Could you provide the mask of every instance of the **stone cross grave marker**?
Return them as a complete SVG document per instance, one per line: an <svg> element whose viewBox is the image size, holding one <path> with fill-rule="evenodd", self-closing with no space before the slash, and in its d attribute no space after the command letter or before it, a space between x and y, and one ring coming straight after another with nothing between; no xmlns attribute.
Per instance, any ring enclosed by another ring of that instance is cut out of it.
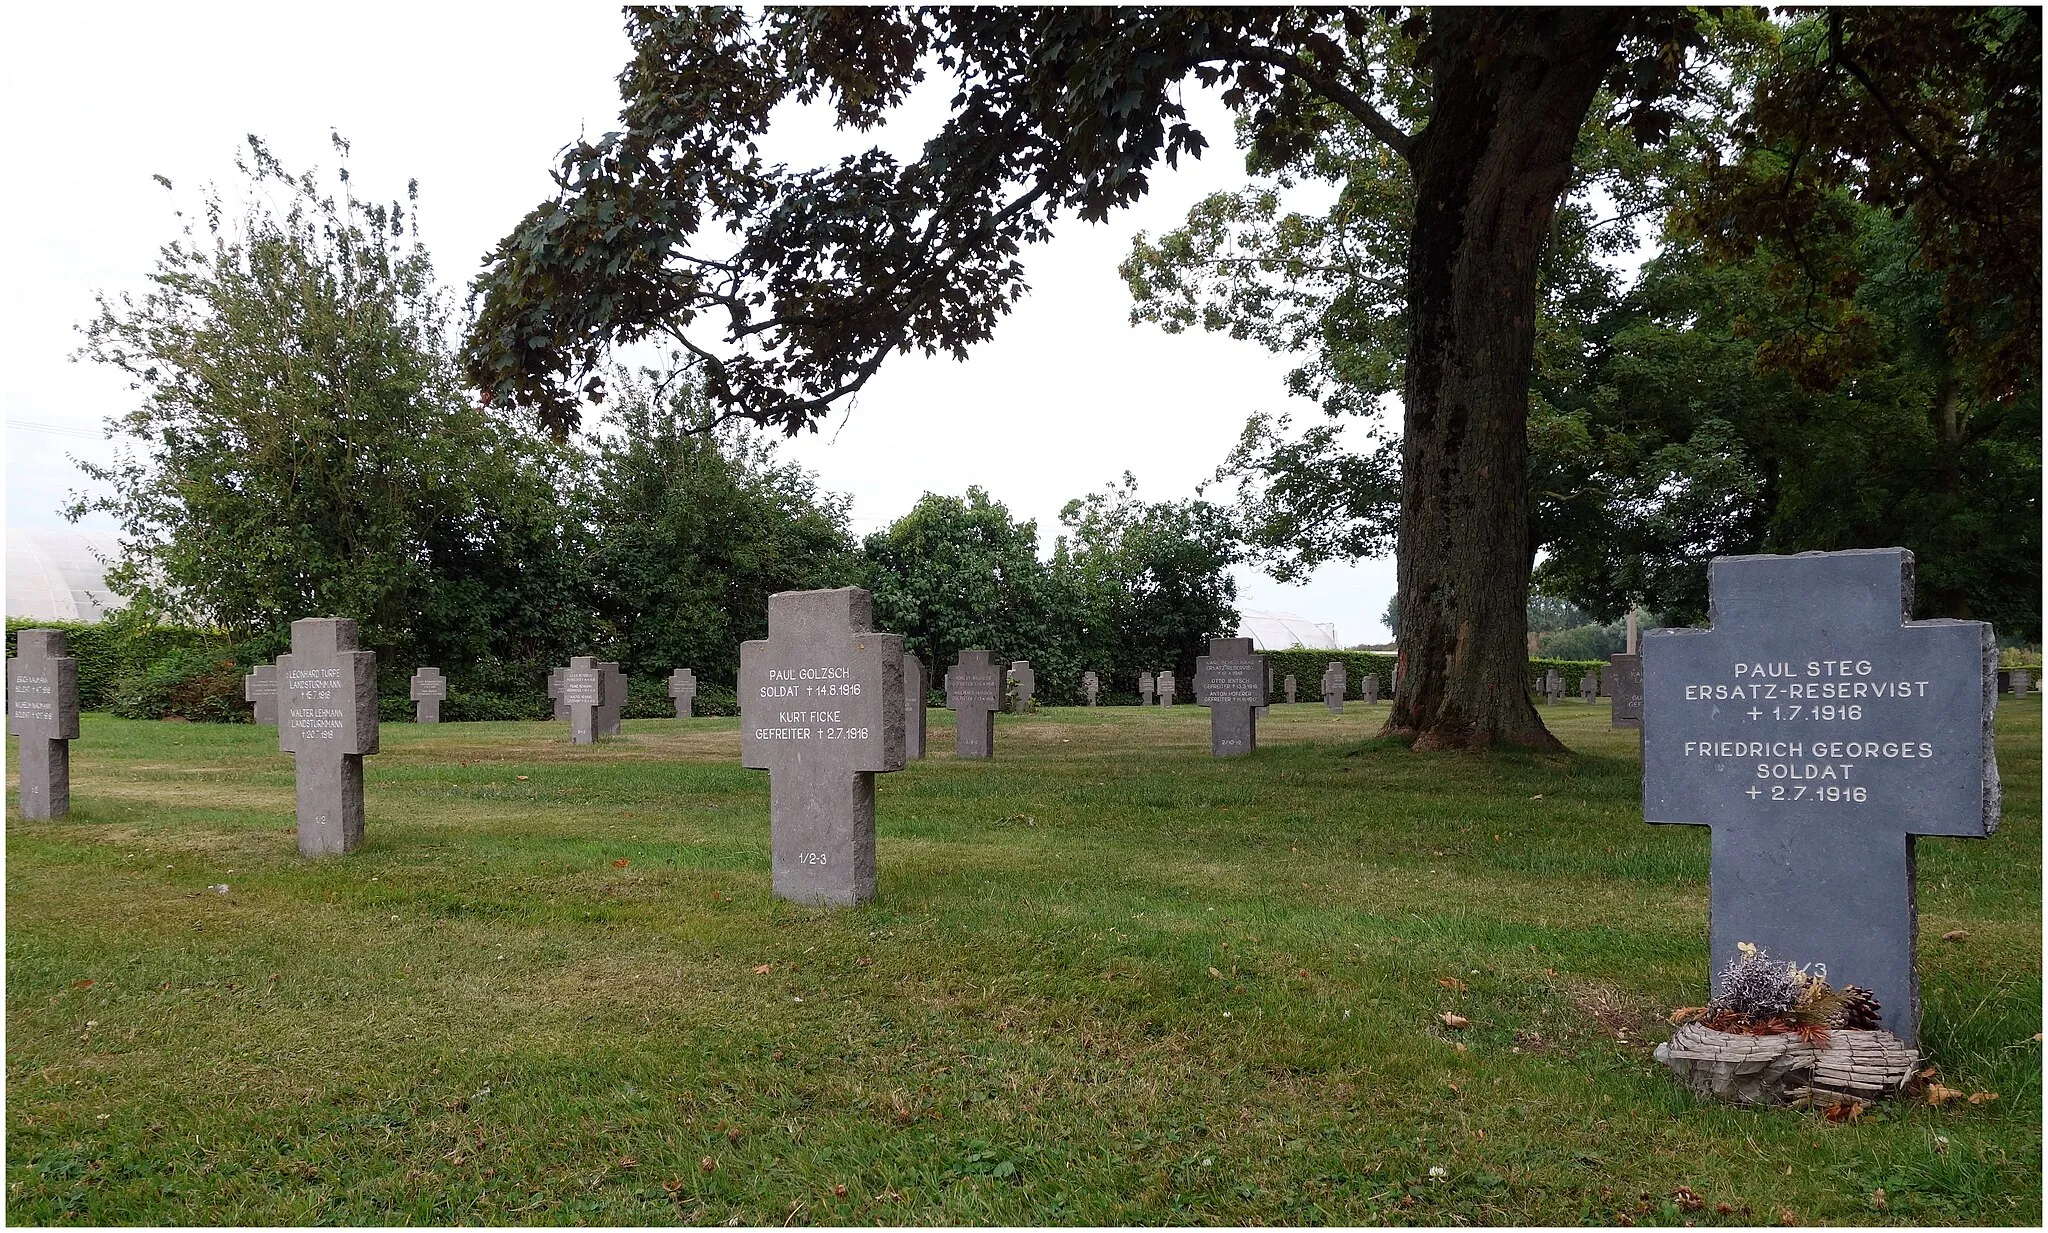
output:
<svg viewBox="0 0 2048 1233"><path fill-rule="evenodd" d="M278 722L278 696L277 673L275 665L262 665L254 667L244 678L244 699L253 705L252 723L261 726L276 726Z"/></svg>
<svg viewBox="0 0 2048 1233"><path fill-rule="evenodd" d="M1377 670L1369 670L1362 676L1361 687L1361 700L1368 705L1378 704L1380 690Z"/></svg>
<svg viewBox="0 0 2048 1233"><path fill-rule="evenodd" d="M1596 675L1594 670L1588 669L1582 672L1580 683L1580 694L1582 703L1590 705L1595 702L1598 691L1598 684Z"/></svg>
<svg viewBox="0 0 2048 1233"><path fill-rule="evenodd" d="M1747 941L1788 962L1825 964L1829 984L1870 989L1882 1008L1883 1027L1914 1045L1918 1026L1914 842L1921 835L1984 837L1996 829L2002 804L1993 736L1996 642L1988 623L1950 620L1911 621L1912 555L1902 549L1716 558L1710 566L1710 628L1649 631L1642 642L1644 807L1646 821L1711 826L1710 971L1719 971Z"/></svg>
<svg viewBox="0 0 2048 1233"><path fill-rule="evenodd" d="M440 704L446 698L447 682L437 667L421 667L416 670L409 682L409 696L416 704L416 724L438 724Z"/></svg>
<svg viewBox="0 0 2048 1233"><path fill-rule="evenodd" d="M962 650L945 677L946 708L956 712L956 758L981 759L992 757L994 748L994 715L1002 706L1005 672L989 651L981 649Z"/></svg>
<svg viewBox="0 0 2048 1233"><path fill-rule="evenodd" d="M1161 670L1155 677L1158 702L1159 707L1173 706L1176 702L1177 685L1173 672Z"/></svg>
<svg viewBox="0 0 2048 1233"><path fill-rule="evenodd" d="M1228 757L1248 755L1256 749L1257 708L1264 706L1268 697L1267 660L1253 652L1253 640L1248 638L1210 639L1208 655L1198 657L1193 687L1197 704L1211 708L1212 757Z"/></svg>
<svg viewBox="0 0 2048 1233"><path fill-rule="evenodd" d="M2031 672L2025 669L2015 669L2011 675L2011 679L2013 694L2016 699L2024 699L2032 689L2033 681Z"/></svg>
<svg viewBox="0 0 2048 1233"><path fill-rule="evenodd" d="M1640 654L1624 654L1611 655L1606 680L1612 692L1612 701L1610 725L1616 728L1641 728L1644 709L1644 699L1642 665Z"/></svg>
<svg viewBox="0 0 2048 1233"><path fill-rule="evenodd" d="M626 704L628 679L622 672L618 662L602 661L596 666L606 674L605 699L596 714L596 736L601 737L611 737L620 735L624 708Z"/></svg>
<svg viewBox="0 0 2048 1233"><path fill-rule="evenodd" d="M1346 691L1346 676L1343 664L1339 661L1330 661L1326 666L1321 682L1321 694L1326 705L1331 712L1341 714L1344 708L1344 695Z"/></svg>
<svg viewBox="0 0 2048 1233"><path fill-rule="evenodd" d="M1141 706L1153 706L1155 688L1155 679L1152 673L1148 671L1139 673L1138 686Z"/></svg>
<svg viewBox="0 0 2048 1233"><path fill-rule="evenodd" d="M547 694L551 701L553 712L552 717L556 720L567 720L571 718L569 708L563 694L563 680L567 668L557 668L550 671L547 684Z"/></svg>
<svg viewBox="0 0 2048 1233"><path fill-rule="evenodd" d="M871 593L859 587L776 593L769 598L769 638L742 643L739 686L742 714L742 766L770 771L772 893L777 897L806 905L851 906L872 899L876 892L875 774L902 770L905 764L905 677L901 636L872 631Z"/></svg>
<svg viewBox="0 0 2048 1233"><path fill-rule="evenodd" d="M676 719L687 719L693 716L694 697L697 693L697 683L693 671L686 667L678 667L672 673L668 682L668 693L674 702Z"/></svg>
<svg viewBox="0 0 2048 1233"><path fill-rule="evenodd" d="M1547 704L1554 704L1560 702L1565 693L1563 678L1558 669L1552 667L1546 673L1542 683L1544 699Z"/></svg>
<svg viewBox="0 0 2048 1233"><path fill-rule="evenodd" d="M560 673L559 706L568 713L572 744L592 745L599 736L600 718L610 680L598 661L588 656L573 657L565 668L556 670Z"/></svg>
<svg viewBox="0 0 2048 1233"><path fill-rule="evenodd" d="M1276 693L1272 661L1267 658L1263 678L1264 689L1263 694L1264 700L1256 709L1255 715L1259 718L1269 717L1271 702ZM1198 697L1199 699L1199 678L1200 672L1198 663Z"/></svg>
<svg viewBox="0 0 2048 1233"><path fill-rule="evenodd" d="M1298 691L1298 682L1296 676L1288 673L1283 680L1283 689L1286 702L1291 705L1295 703Z"/></svg>
<svg viewBox="0 0 2048 1233"><path fill-rule="evenodd" d="M1035 710L1035 673L1028 660L1014 661L1009 670L1009 679L1015 686L1015 708L1018 714Z"/></svg>
<svg viewBox="0 0 2048 1233"><path fill-rule="evenodd" d="M379 724L375 653L359 650L356 621L342 618L306 618L291 623L291 654L279 658L279 749L294 754L298 851L305 857L350 852L360 846L365 831L363 757L379 752Z"/></svg>
<svg viewBox="0 0 2048 1233"><path fill-rule="evenodd" d="M1099 689L1099 677L1092 669L1083 672L1082 681L1082 686L1086 699L1086 705L1090 707L1096 706Z"/></svg>
<svg viewBox="0 0 2048 1233"><path fill-rule="evenodd" d="M907 653L902 656L904 689L905 738L905 760L924 758L928 726L927 710L929 682L927 671L920 658Z"/></svg>
<svg viewBox="0 0 2048 1233"><path fill-rule="evenodd" d="M51 629L22 629L16 635L17 654L7 660L7 697L8 731L17 737L20 815L28 819L55 819L69 812L69 741L79 737L78 675L76 658L69 655L67 633Z"/></svg>

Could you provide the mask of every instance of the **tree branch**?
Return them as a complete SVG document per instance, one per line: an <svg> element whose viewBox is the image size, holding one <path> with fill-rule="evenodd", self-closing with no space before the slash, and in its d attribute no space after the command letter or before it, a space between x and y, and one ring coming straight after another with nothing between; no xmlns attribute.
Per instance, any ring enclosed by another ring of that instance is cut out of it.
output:
<svg viewBox="0 0 2048 1233"><path fill-rule="evenodd" d="M1230 56L1250 62L1266 64L1299 78L1319 94L1343 108L1356 119L1374 136L1406 159L1413 145L1413 137L1388 120L1369 100L1346 85L1297 57L1275 48L1239 45L1231 48Z"/></svg>

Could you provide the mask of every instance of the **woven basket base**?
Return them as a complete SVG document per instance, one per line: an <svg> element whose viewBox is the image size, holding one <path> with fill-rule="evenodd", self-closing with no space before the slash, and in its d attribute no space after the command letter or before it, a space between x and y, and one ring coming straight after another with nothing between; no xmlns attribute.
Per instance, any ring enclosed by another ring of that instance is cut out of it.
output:
<svg viewBox="0 0 2048 1233"><path fill-rule="evenodd" d="M1743 1104L1792 1105L1832 1104L1846 1097L1869 1102L1895 1095L1912 1075L1920 1055L1895 1036L1885 1031L1831 1031L1827 1045L1819 1047L1795 1035L1755 1036L1717 1031L1693 1022L1681 1026L1668 1043L1658 1046L1655 1054L1688 1088Z"/></svg>

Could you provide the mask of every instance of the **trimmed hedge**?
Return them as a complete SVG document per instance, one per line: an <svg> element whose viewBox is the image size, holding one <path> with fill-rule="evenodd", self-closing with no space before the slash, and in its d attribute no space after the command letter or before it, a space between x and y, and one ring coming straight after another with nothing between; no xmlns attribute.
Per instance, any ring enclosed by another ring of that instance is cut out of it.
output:
<svg viewBox="0 0 2048 1233"><path fill-rule="evenodd" d="M229 644L222 635L190 627L149 625L116 617L97 623L10 618L6 619L6 653L13 656L18 629L56 629L66 633L70 652L79 662L79 704L82 710L107 710L125 678L147 672L152 665L178 652L203 648L225 651Z"/></svg>

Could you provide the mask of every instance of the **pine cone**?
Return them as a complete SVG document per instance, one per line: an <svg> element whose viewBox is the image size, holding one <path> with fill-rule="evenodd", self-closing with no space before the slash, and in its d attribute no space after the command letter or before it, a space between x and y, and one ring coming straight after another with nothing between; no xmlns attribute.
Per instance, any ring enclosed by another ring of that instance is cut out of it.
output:
<svg viewBox="0 0 2048 1233"><path fill-rule="evenodd" d="M1831 1025L1846 1030L1877 1030L1881 1025L1881 1006L1869 990L1849 984L1841 990L1842 1002L1831 1018Z"/></svg>

